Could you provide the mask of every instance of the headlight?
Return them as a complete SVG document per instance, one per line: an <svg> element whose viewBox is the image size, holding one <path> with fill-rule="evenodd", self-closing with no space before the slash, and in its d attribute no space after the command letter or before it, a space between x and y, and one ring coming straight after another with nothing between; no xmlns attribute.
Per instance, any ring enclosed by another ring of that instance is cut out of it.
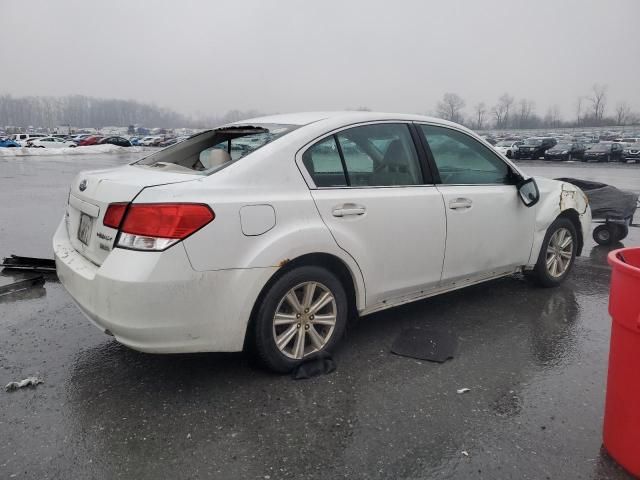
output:
<svg viewBox="0 0 640 480"><path fill-rule="evenodd" d="M565 154L570 153L566 150L565 150L561 152L561 154Z"/></svg>

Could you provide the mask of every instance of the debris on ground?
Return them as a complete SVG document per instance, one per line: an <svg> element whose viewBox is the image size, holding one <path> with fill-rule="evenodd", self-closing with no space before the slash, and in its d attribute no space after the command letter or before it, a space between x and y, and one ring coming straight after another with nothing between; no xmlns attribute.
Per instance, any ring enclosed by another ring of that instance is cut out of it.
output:
<svg viewBox="0 0 640 480"><path fill-rule="evenodd" d="M5 386L5 390L8 392L14 391L26 387L35 387L39 384L45 383L44 381L37 377L29 377L19 381L11 382Z"/></svg>
<svg viewBox="0 0 640 480"><path fill-rule="evenodd" d="M431 329L410 328L402 331L395 340L391 348L391 352L397 355L413 358L441 363L453 357L457 347L457 341L456 336L446 331Z"/></svg>
<svg viewBox="0 0 640 480"><path fill-rule="evenodd" d="M44 284L45 280L43 275L36 275L36 276L16 278L14 277L10 277L0 276L0 296L25 290L32 287Z"/></svg>
<svg viewBox="0 0 640 480"><path fill-rule="evenodd" d="M468 457L469 455L470 454L466 451L464 450L460 453L464 456Z"/></svg>
<svg viewBox="0 0 640 480"><path fill-rule="evenodd" d="M336 370L336 364L330 355L323 351L322 353L309 360L298 365L292 372L292 378L296 380L307 379L324 374L328 374Z"/></svg>
<svg viewBox="0 0 640 480"><path fill-rule="evenodd" d="M55 273L56 269L55 262L53 259L38 258L32 257L25 257L14 255L13 254L9 257L5 257L0 265L6 269L13 270L24 270L43 273Z"/></svg>
<svg viewBox="0 0 640 480"><path fill-rule="evenodd" d="M470 389L465 387L466 388L461 388L456 390L457 395L458 394L462 394L466 393L470 391Z"/></svg>

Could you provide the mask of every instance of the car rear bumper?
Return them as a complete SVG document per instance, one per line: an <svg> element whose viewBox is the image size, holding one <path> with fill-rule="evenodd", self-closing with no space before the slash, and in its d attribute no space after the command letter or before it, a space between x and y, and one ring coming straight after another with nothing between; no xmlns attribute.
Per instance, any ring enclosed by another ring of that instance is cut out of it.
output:
<svg viewBox="0 0 640 480"><path fill-rule="evenodd" d="M60 281L89 320L103 331L110 333L121 343L139 351L154 353L172 353L226 351L240 351L243 347L246 329L253 305L261 289L277 268L234 269L200 272L193 270L181 242L163 252L141 252L115 248L101 266L97 266L78 253L70 243L64 219L54 235L53 244L57 271Z"/></svg>

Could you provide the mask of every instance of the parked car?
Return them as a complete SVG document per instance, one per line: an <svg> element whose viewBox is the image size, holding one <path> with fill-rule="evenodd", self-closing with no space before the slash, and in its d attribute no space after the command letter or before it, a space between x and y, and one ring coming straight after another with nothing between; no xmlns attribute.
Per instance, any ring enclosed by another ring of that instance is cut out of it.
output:
<svg viewBox="0 0 640 480"><path fill-rule="evenodd" d="M91 136L93 136L93 134L80 134L73 136L69 139L72 141L73 141L79 145L81 141Z"/></svg>
<svg viewBox="0 0 640 480"><path fill-rule="evenodd" d="M177 143L178 139L174 137L170 138L167 138L158 143L157 147L158 146L163 147L166 147L174 144Z"/></svg>
<svg viewBox="0 0 640 480"><path fill-rule="evenodd" d="M34 139L43 138L48 135L43 134L31 133L27 134L22 133L18 134L13 134L10 138L21 146L26 146L29 141Z"/></svg>
<svg viewBox="0 0 640 480"><path fill-rule="evenodd" d="M585 152L583 159L584 162L593 161L601 162L620 161L624 161L623 149L624 151L623 144L617 143L605 142L601 142L593 145L590 149Z"/></svg>
<svg viewBox="0 0 640 480"><path fill-rule="evenodd" d="M84 138L78 143L78 146L89 146L98 144L104 137L99 135L92 135Z"/></svg>
<svg viewBox="0 0 640 480"><path fill-rule="evenodd" d="M504 155L508 158L514 158L518 152L519 146L523 144L523 141L498 141L494 147L498 152Z"/></svg>
<svg viewBox="0 0 640 480"><path fill-rule="evenodd" d="M131 137L129 140L132 146L136 146L140 145L140 139L137 137Z"/></svg>
<svg viewBox="0 0 640 480"><path fill-rule="evenodd" d="M132 146L131 142L128 140L122 137L114 136L110 136L112 137L108 137L104 138L97 143L102 144L110 144L124 147L128 147Z"/></svg>
<svg viewBox="0 0 640 480"><path fill-rule="evenodd" d="M516 153L516 158L521 159L526 158L537 159L544 156L545 152L557 144L557 141L552 137L530 137L525 140Z"/></svg>
<svg viewBox="0 0 640 480"><path fill-rule="evenodd" d="M626 144L628 145L623 148L623 155L624 161L633 161L636 163L640 163L640 142L635 143Z"/></svg>
<svg viewBox="0 0 640 480"><path fill-rule="evenodd" d="M574 185L549 179L530 177L471 131L453 123L416 115L349 112L288 114L248 120L205 131L132 164L80 173L72 182L66 213L53 238L57 273L63 285L94 324L131 348L149 352L241 351L246 344L272 370L284 372L337 345L350 315L363 315L522 271L537 284L552 287L564 282L590 231L590 211L585 195ZM242 138L245 149L232 149Z"/></svg>
<svg viewBox="0 0 640 480"><path fill-rule="evenodd" d="M544 155L545 160L564 160L566 161L576 159L583 159L586 148L582 143L559 143L546 151Z"/></svg>
<svg viewBox="0 0 640 480"><path fill-rule="evenodd" d="M148 136L143 138L142 138L139 143L144 146L151 146L156 142L160 141L161 137L152 136Z"/></svg>
<svg viewBox="0 0 640 480"><path fill-rule="evenodd" d="M27 144L28 147L37 148L73 148L77 146L77 144L73 142L64 140L60 138L50 136L48 137L31 139Z"/></svg>
<svg viewBox="0 0 640 480"><path fill-rule="evenodd" d="M9 148L20 147L21 145L15 141L9 138L0 138L0 147L7 148Z"/></svg>

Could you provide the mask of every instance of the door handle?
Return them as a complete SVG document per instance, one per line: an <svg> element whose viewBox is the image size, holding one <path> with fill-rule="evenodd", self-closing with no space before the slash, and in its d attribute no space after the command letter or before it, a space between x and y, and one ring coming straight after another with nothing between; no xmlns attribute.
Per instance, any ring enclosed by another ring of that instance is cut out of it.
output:
<svg viewBox="0 0 640 480"><path fill-rule="evenodd" d="M466 209L471 208L472 204L471 200L467 198L458 198L451 200L448 205L450 209L455 209L453 210L462 209Z"/></svg>
<svg viewBox="0 0 640 480"><path fill-rule="evenodd" d="M338 217L353 216L357 216L362 215L366 212L366 208L364 206L353 204L345 204L338 206L334 207L332 211L333 216Z"/></svg>

